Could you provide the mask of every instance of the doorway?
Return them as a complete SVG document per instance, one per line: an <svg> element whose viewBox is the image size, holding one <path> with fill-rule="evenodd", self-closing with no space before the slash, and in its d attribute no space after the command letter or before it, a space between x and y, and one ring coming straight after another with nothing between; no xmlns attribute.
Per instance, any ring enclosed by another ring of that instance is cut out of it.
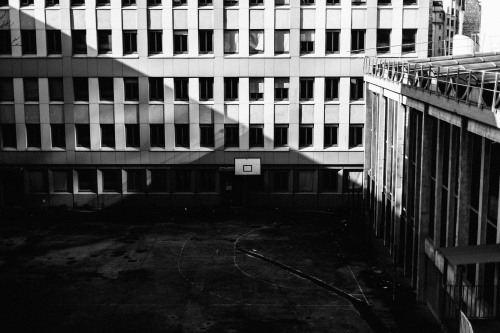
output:
<svg viewBox="0 0 500 333"><path fill-rule="evenodd" d="M234 171L224 171L220 172L221 190L223 205L227 207L241 207L243 204L243 177L239 176L235 176Z"/></svg>

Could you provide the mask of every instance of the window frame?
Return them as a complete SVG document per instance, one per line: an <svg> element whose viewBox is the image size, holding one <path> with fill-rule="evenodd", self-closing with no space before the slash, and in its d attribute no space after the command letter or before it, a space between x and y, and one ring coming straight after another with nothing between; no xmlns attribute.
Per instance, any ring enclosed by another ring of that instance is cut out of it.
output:
<svg viewBox="0 0 500 333"><path fill-rule="evenodd" d="M137 54L137 30L123 30L123 36L122 34L123 40L123 53L124 55L128 55Z"/></svg>
<svg viewBox="0 0 500 333"><path fill-rule="evenodd" d="M239 125L237 124L224 124L224 148L239 148Z"/></svg>
<svg viewBox="0 0 500 333"><path fill-rule="evenodd" d="M275 148L287 147L289 146L288 141L288 133L289 125L287 124L276 124L275 123L274 128L273 144ZM278 141L277 138L281 138ZM276 130L279 129L279 131ZM282 139L285 138L285 140ZM284 133L285 135L282 134Z"/></svg>
<svg viewBox="0 0 500 333"><path fill-rule="evenodd" d="M299 124L299 149L314 147L314 124Z"/></svg>

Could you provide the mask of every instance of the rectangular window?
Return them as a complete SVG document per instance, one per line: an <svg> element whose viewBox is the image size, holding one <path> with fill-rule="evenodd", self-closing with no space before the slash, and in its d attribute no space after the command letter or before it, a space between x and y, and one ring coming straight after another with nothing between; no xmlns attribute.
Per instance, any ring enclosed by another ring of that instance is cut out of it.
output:
<svg viewBox="0 0 500 333"><path fill-rule="evenodd" d="M151 148L165 148L165 125L163 124L151 124L150 127L150 142Z"/></svg>
<svg viewBox="0 0 500 333"><path fill-rule="evenodd" d="M82 54L87 54L87 53L86 30L72 30L71 35L73 55Z"/></svg>
<svg viewBox="0 0 500 333"><path fill-rule="evenodd" d="M114 124L100 124L101 136L101 147L111 148L115 148L115 128Z"/></svg>
<svg viewBox="0 0 500 333"><path fill-rule="evenodd" d="M352 4L353 6L357 6L366 5L366 0L352 0Z"/></svg>
<svg viewBox="0 0 500 333"><path fill-rule="evenodd" d="M213 89L214 79L212 78L201 78L199 79L200 91L200 101L206 101L213 100Z"/></svg>
<svg viewBox="0 0 500 333"><path fill-rule="evenodd" d="M191 174L192 174L191 170L176 170L175 169L173 181L174 179L174 191L177 192L190 192L192 191L191 186Z"/></svg>
<svg viewBox="0 0 500 333"><path fill-rule="evenodd" d="M61 54L62 52L61 39L61 31L59 30L46 30L47 46L47 53L50 55L57 54Z"/></svg>
<svg viewBox="0 0 500 333"><path fill-rule="evenodd" d="M85 4L85 0L71 0L71 6L84 6Z"/></svg>
<svg viewBox="0 0 500 333"><path fill-rule="evenodd" d="M313 133L314 125L312 124L300 124L299 127L299 147L302 148L311 147L313 144Z"/></svg>
<svg viewBox="0 0 500 333"><path fill-rule="evenodd" d="M112 51L112 31L110 30L98 30L97 32L98 44L98 53L100 54L104 54L111 53Z"/></svg>
<svg viewBox="0 0 500 333"><path fill-rule="evenodd" d="M26 124L27 145L28 148L41 148L41 137L40 124Z"/></svg>
<svg viewBox="0 0 500 333"><path fill-rule="evenodd" d="M263 5L263 1L265 0L250 0L250 1L249 5L252 6L254 6Z"/></svg>
<svg viewBox="0 0 500 333"><path fill-rule="evenodd" d="M275 101L287 101L289 97L288 98L289 86L289 78L275 78L274 84L275 88Z"/></svg>
<svg viewBox="0 0 500 333"><path fill-rule="evenodd" d="M354 53L363 53L365 50L365 31L367 30L353 30L355 29L351 30L351 52Z"/></svg>
<svg viewBox="0 0 500 333"><path fill-rule="evenodd" d="M285 124L281 125L275 125L274 130L274 147L287 147L288 145L288 128L289 126Z"/></svg>
<svg viewBox="0 0 500 333"><path fill-rule="evenodd" d="M323 169L325 170L320 170L320 179L319 183L321 187L320 190L323 192L337 192L339 191L338 184L339 170L331 169Z"/></svg>
<svg viewBox="0 0 500 333"><path fill-rule="evenodd" d="M314 48L315 34L314 30L301 30L300 33L300 52L303 54L314 53Z"/></svg>
<svg viewBox="0 0 500 333"><path fill-rule="evenodd" d="M11 78L0 78L0 102L4 102L8 101L13 102L14 100L14 96L13 79Z"/></svg>
<svg viewBox="0 0 500 333"><path fill-rule="evenodd" d="M125 96L125 101L138 101L139 99L139 95L138 97L139 91L139 87L138 78L123 78L124 82Z"/></svg>
<svg viewBox="0 0 500 333"><path fill-rule="evenodd" d="M391 0L378 0L378 5L391 5Z"/></svg>
<svg viewBox="0 0 500 333"><path fill-rule="evenodd" d="M327 0L326 3L328 5L340 5L341 1L340 3L341 0Z"/></svg>
<svg viewBox="0 0 500 333"><path fill-rule="evenodd" d="M32 193L46 193L47 191L47 180L45 171L39 170L30 170L26 173L28 173L28 184L29 192Z"/></svg>
<svg viewBox="0 0 500 333"><path fill-rule="evenodd" d="M136 0L122 0L122 7L133 6L137 5L136 4Z"/></svg>
<svg viewBox="0 0 500 333"><path fill-rule="evenodd" d="M56 192L71 192L72 184L73 180L72 177L72 173L67 171L68 170L53 170L52 172L53 186L53 191Z"/></svg>
<svg viewBox="0 0 500 333"><path fill-rule="evenodd" d="M391 42L390 43L391 35L391 29L378 29L377 32L377 52L380 53L386 53L390 52L390 48Z"/></svg>
<svg viewBox="0 0 500 333"><path fill-rule="evenodd" d="M95 170L79 170L78 172L77 170L78 184L78 191L81 192L95 192L96 184L96 175Z"/></svg>
<svg viewBox="0 0 500 333"><path fill-rule="evenodd" d="M252 54L260 54L264 53L264 30L250 30L249 33L249 53Z"/></svg>
<svg viewBox="0 0 500 333"><path fill-rule="evenodd" d="M182 147L189 148L190 144L189 124L175 124L175 146L178 147Z"/></svg>
<svg viewBox="0 0 500 333"><path fill-rule="evenodd" d="M211 6L212 4L212 0L198 0L198 5L201 6Z"/></svg>
<svg viewBox="0 0 500 333"><path fill-rule="evenodd" d="M136 54L137 52L137 31L123 31L123 53L126 54ZM135 1L134 4L135 6Z"/></svg>
<svg viewBox="0 0 500 333"><path fill-rule="evenodd" d="M45 6L48 7L59 6L59 0L45 0Z"/></svg>
<svg viewBox="0 0 500 333"><path fill-rule="evenodd" d="M325 78L325 100L327 101L338 100L339 98L339 78L337 77L329 77Z"/></svg>
<svg viewBox="0 0 500 333"><path fill-rule="evenodd" d="M362 76L357 78L350 78L350 100L362 100L364 97L364 84Z"/></svg>
<svg viewBox="0 0 500 333"><path fill-rule="evenodd" d="M329 54L335 53L339 53L339 48L340 40L339 42L340 36L340 30L327 30L326 33L326 53L331 53Z"/></svg>
<svg viewBox="0 0 500 333"><path fill-rule="evenodd" d="M100 101L114 101L114 93L113 78L111 77L100 77L99 79L98 77L99 89L99 93Z"/></svg>
<svg viewBox="0 0 500 333"><path fill-rule="evenodd" d="M204 125L200 125L200 146L210 148L214 147L214 125L212 124L202 124Z"/></svg>
<svg viewBox="0 0 500 333"><path fill-rule="evenodd" d="M88 79L86 78L82 78L74 77L73 79L73 83L74 101L83 102L88 102L89 100L89 92Z"/></svg>
<svg viewBox="0 0 500 333"><path fill-rule="evenodd" d="M237 6L239 2L238 0L224 0L224 4L225 8L227 6Z"/></svg>
<svg viewBox="0 0 500 333"><path fill-rule="evenodd" d="M39 101L39 95L38 78L25 78L23 79L24 87L24 100L27 101Z"/></svg>
<svg viewBox="0 0 500 333"><path fill-rule="evenodd" d="M174 54L183 54L188 53L188 31L186 30L174 30Z"/></svg>
<svg viewBox="0 0 500 333"><path fill-rule="evenodd" d="M122 191L122 183L121 170L105 169L101 170L102 180L102 188L103 192L116 192L121 193Z"/></svg>
<svg viewBox="0 0 500 333"><path fill-rule="evenodd" d="M297 177L296 182L297 192L313 192L314 176L314 171L312 170L297 170L296 177Z"/></svg>
<svg viewBox="0 0 500 333"><path fill-rule="evenodd" d="M14 124L0 124L1 138L2 141L1 144L2 149L7 148L11 148L16 149L17 147L17 142L16 125Z"/></svg>
<svg viewBox="0 0 500 333"><path fill-rule="evenodd" d="M151 170L151 176L150 191L158 193L159 192L167 192L168 190L168 184L169 174L168 170L158 169L155 169Z"/></svg>
<svg viewBox="0 0 500 333"><path fill-rule="evenodd" d="M417 4L417 0L403 0L403 5L413 5Z"/></svg>
<svg viewBox="0 0 500 333"><path fill-rule="evenodd" d="M331 124L325 124L324 133L324 146L327 147L333 147L338 146L338 124L333 125Z"/></svg>
<svg viewBox="0 0 500 333"><path fill-rule="evenodd" d="M272 171L272 188L273 192L289 192L289 171L283 171L279 170L281 171Z"/></svg>
<svg viewBox="0 0 500 333"><path fill-rule="evenodd" d="M163 79L164 78L155 78L157 77L151 78L150 76L149 81L149 100L152 101L162 101L164 100Z"/></svg>
<svg viewBox="0 0 500 333"><path fill-rule="evenodd" d="M349 130L349 146L350 148L357 147L362 147L363 145L363 125L350 125Z"/></svg>
<svg viewBox="0 0 500 333"><path fill-rule="evenodd" d="M314 98L314 78L300 78L300 100L313 100Z"/></svg>
<svg viewBox="0 0 500 333"><path fill-rule="evenodd" d="M65 128L65 124L50 124L51 134L51 139L52 147L54 148L58 148L65 149L66 147Z"/></svg>
<svg viewBox="0 0 500 333"><path fill-rule="evenodd" d="M158 30L150 30L148 33L148 50L149 54L161 54L162 52L162 31Z"/></svg>
<svg viewBox="0 0 500 333"><path fill-rule="evenodd" d="M182 6L187 4L187 0L171 0L173 1L173 5L174 7L177 6Z"/></svg>
<svg viewBox="0 0 500 333"><path fill-rule="evenodd" d="M264 147L264 137L263 130L264 126L261 124L252 124L250 125L249 134L249 146L252 147Z"/></svg>
<svg viewBox="0 0 500 333"><path fill-rule="evenodd" d="M199 170L199 186L198 191L201 192L215 192L216 190L216 170Z"/></svg>
<svg viewBox="0 0 500 333"><path fill-rule="evenodd" d="M288 30L275 30L275 38L274 42L275 48L275 54L288 54L289 52L289 41L290 31Z"/></svg>
<svg viewBox="0 0 500 333"><path fill-rule="evenodd" d="M64 101L63 83L63 79L61 78L50 78L48 79L49 87L49 98L51 102L60 102Z"/></svg>
<svg viewBox="0 0 500 333"><path fill-rule="evenodd" d="M11 44L12 46L11 37L11 31L9 30L0 30L0 54L9 55L11 55L12 51L12 49Z"/></svg>
<svg viewBox="0 0 500 333"><path fill-rule="evenodd" d="M416 40L417 29L403 29L402 46L402 52L404 53L408 53L415 52L416 48L415 46Z"/></svg>
<svg viewBox="0 0 500 333"><path fill-rule="evenodd" d="M174 92L175 100L178 101L188 101L189 99L189 79L187 78L174 78Z"/></svg>
<svg viewBox="0 0 500 333"><path fill-rule="evenodd" d="M227 54L234 54L238 53L239 37L239 35L238 30L224 30L224 53Z"/></svg>
<svg viewBox="0 0 500 333"><path fill-rule="evenodd" d="M88 124L75 124L76 144L77 147L84 148L90 148L90 125Z"/></svg>
<svg viewBox="0 0 500 333"><path fill-rule="evenodd" d="M275 0L275 6L280 6L289 5L290 0Z"/></svg>
<svg viewBox="0 0 500 333"><path fill-rule="evenodd" d="M239 147L239 129L238 125L234 125L230 124L232 125L224 125L224 137L225 141L224 144L226 148L229 147Z"/></svg>
<svg viewBox="0 0 500 333"><path fill-rule="evenodd" d="M250 78L249 83L249 97L250 101L262 101L264 98L264 78Z"/></svg>
<svg viewBox="0 0 500 333"><path fill-rule="evenodd" d="M315 0L300 0L300 4L303 5L313 5L315 4Z"/></svg>
<svg viewBox="0 0 500 333"><path fill-rule="evenodd" d="M32 54L36 54L37 52L36 37L36 30L21 30L21 35L22 53L23 55Z"/></svg>
<svg viewBox="0 0 500 333"><path fill-rule="evenodd" d="M21 0L20 2L20 6L22 7L29 6L33 6L34 4L34 0Z"/></svg>
<svg viewBox="0 0 500 333"><path fill-rule="evenodd" d="M238 100L238 96L239 96L238 92L239 86L239 78L224 78L225 101L234 101Z"/></svg>
<svg viewBox="0 0 500 333"><path fill-rule="evenodd" d="M126 170L127 178L127 192L143 192L146 178L145 180L145 174L144 170L137 170L131 169L133 170Z"/></svg>
<svg viewBox="0 0 500 333"><path fill-rule="evenodd" d="M199 30L199 53L202 54L209 54L213 53L213 30Z"/></svg>
<svg viewBox="0 0 500 333"><path fill-rule="evenodd" d="M140 147L140 131L139 124L125 124L126 143L126 147L129 148L136 148Z"/></svg>
<svg viewBox="0 0 500 333"><path fill-rule="evenodd" d="M109 6L110 4L110 0L96 0L96 4L98 7L101 6Z"/></svg>

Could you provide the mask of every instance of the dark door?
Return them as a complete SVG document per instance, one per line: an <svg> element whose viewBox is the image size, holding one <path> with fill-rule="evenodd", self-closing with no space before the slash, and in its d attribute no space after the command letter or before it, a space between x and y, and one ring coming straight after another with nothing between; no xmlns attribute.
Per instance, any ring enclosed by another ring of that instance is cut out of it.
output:
<svg viewBox="0 0 500 333"><path fill-rule="evenodd" d="M24 182L23 175L22 171L14 169L8 169L2 171L2 175L0 177L0 206L22 206L23 204L22 200L23 196Z"/></svg>
<svg viewBox="0 0 500 333"><path fill-rule="evenodd" d="M228 207L238 207L242 206L243 198L243 187L242 176L235 176L233 171L227 172L220 172L221 186L221 191L224 205Z"/></svg>

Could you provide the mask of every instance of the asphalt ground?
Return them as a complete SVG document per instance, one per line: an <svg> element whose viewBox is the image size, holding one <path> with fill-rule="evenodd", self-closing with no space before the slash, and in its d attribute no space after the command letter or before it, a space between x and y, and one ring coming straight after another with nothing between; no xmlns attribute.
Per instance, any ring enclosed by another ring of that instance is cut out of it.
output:
<svg viewBox="0 0 500 333"><path fill-rule="evenodd" d="M241 252L249 251L318 279L350 296L366 303L387 332L439 332L439 327L423 305L415 302L412 292L402 277L397 275L395 288L390 257L376 240L370 239L368 230L361 219L346 212L249 211L227 210L156 212L119 211L96 212L88 211L2 211L0 223L0 320L0 332L218 332L229 333L252 332L372 332L375 325L364 315L359 313L350 300L278 266Z"/></svg>

